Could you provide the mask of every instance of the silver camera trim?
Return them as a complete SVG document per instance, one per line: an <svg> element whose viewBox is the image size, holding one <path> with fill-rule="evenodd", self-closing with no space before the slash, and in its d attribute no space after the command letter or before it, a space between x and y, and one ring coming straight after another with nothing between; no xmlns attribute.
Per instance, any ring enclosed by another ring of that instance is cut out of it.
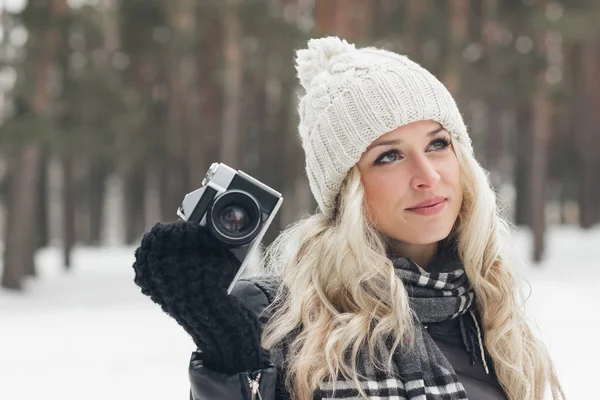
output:
<svg viewBox="0 0 600 400"><path fill-rule="evenodd" d="M261 243L264 235L267 229L262 229L262 233L259 233L253 240L252 244L248 250L247 255L235 276L229 286L227 290L227 294L230 294L235 284L241 276L244 271L247 267L251 257L249 257L256 249ZM263 226L269 227L278 211L283 201L283 197L280 197L269 217L263 224Z"/></svg>

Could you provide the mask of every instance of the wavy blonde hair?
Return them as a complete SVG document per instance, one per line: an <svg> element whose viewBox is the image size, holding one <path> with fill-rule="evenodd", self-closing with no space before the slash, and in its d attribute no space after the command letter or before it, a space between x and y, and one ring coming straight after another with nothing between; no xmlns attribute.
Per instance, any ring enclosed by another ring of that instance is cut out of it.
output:
<svg viewBox="0 0 600 400"><path fill-rule="evenodd" d="M390 354L402 343L412 343L413 322L406 291L386 254L386 239L378 233L368 215L364 191L358 169L355 165L346 177L339 195L336 210L331 219L318 212L286 228L266 251L261 264L263 271L282 274L283 284L273 305L274 313L264 331L262 345L269 349L287 342L286 386L294 400L309 400L322 381L332 381L340 374L353 382L365 399L367 395L360 389L356 363L358 353L366 349L367 361L383 370L390 367L392 360L379 360L376 356L376 344L387 338L394 338ZM511 400L542 400L549 387L554 399L565 399L546 347L534 335L526 319L508 246L510 233L508 224L500 217L495 196L485 172L473 156L470 147L458 140L453 140L453 147L460 165L463 190L463 203L452 233L456 237L459 254L475 292L485 334L485 346L493 360L498 380Z"/></svg>

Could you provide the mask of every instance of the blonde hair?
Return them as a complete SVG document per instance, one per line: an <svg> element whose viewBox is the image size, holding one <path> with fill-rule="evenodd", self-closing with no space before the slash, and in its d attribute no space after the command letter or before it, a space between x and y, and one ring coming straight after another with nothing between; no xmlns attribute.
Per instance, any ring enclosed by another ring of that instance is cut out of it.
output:
<svg viewBox="0 0 600 400"><path fill-rule="evenodd" d="M402 343L412 343L413 322L406 291L386 254L386 243L367 215L364 192L358 169L354 165L341 188L333 218L328 218L318 212L285 229L266 251L261 265L265 272L282 274L283 284L273 305L275 312L264 330L263 344L267 350L288 341L286 386L294 400L311 399L319 384L327 380L332 381L341 373L346 379L352 380L361 394L368 398L360 388L356 362L358 353L366 349L367 361L382 370L390 368L392 360L379 360L376 356L376 344L387 338L394 338L390 354ZM542 400L548 384L554 399L565 398L545 346L534 335L528 324L520 302L517 283L508 251L509 226L499 215L494 194L485 172L472 155L470 148L459 140L453 140L453 146L460 165L463 190L463 204L453 232L457 240L459 254L475 292L485 334L485 345L493 361L498 380L511 400Z"/></svg>

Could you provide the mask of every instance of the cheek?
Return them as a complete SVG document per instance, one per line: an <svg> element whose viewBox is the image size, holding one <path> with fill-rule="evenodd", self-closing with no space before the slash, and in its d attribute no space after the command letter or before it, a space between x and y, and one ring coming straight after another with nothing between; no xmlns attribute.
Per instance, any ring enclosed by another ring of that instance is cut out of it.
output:
<svg viewBox="0 0 600 400"><path fill-rule="evenodd" d="M383 185L371 185L365 188L366 190L366 199L368 204L371 211L382 210L380 209L385 208L388 201L389 195L385 186Z"/></svg>
<svg viewBox="0 0 600 400"><path fill-rule="evenodd" d="M458 160L454 154L444 163L444 164L440 170L442 173L443 180L451 189L455 196L460 202L462 199L462 191L461 172Z"/></svg>
<svg viewBox="0 0 600 400"><path fill-rule="evenodd" d="M458 161L455 156L454 158L453 167L451 170L451 180L454 187L460 191L458 192L462 192L461 185L462 187L461 180L461 172L460 167L458 163Z"/></svg>
<svg viewBox="0 0 600 400"><path fill-rule="evenodd" d="M384 213L396 207L403 196L403 177L396 174L377 173L364 176L362 180L366 198L371 213L374 218L373 213L380 214Z"/></svg>

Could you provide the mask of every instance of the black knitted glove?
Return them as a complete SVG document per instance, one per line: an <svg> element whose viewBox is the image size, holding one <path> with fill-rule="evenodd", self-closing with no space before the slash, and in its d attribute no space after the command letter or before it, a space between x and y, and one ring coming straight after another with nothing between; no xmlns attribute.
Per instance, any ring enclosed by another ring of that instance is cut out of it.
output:
<svg viewBox="0 0 600 400"><path fill-rule="evenodd" d="M135 252L135 283L142 288L142 293L148 296L185 329L203 354L205 366L213 370L226 373L232 373L257 370L268 366L268 354L260 346L261 325L256 315L236 298L227 294L227 289L241 264L227 249L222 243L208 233L208 229L195 223L185 222L177 222L168 224L158 224L145 234L139 247Z"/></svg>

